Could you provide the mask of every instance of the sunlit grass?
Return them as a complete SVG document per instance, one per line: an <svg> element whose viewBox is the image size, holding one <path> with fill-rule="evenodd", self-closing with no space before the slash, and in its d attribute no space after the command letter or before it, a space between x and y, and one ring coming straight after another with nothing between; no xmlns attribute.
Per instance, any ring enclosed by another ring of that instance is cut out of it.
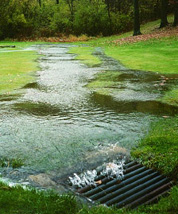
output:
<svg viewBox="0 0 178 214"><path fill-rule="evenodd" d="M178 64L178 39L176 38L168 38L170 39L149 40L149 41L134 43L136 44L131 44L119 46L115 46L105 47L105 53L110 56L120 61L127 67L133 69L156 72L163 74L176 74L178 71L177 72Z"/></svg>
<svg viewBox="0 0 178 214"><path fill-rule="evenodd" d="M37 70L38 69L36 60L38 56L35 52L31 51L23 51L21 52L0 52L0 66L1 64L0 71L0 93L5 93L13 91L14 89L18 89L22 87L26 84L34 80L34 77L33 72Z"/></svg>

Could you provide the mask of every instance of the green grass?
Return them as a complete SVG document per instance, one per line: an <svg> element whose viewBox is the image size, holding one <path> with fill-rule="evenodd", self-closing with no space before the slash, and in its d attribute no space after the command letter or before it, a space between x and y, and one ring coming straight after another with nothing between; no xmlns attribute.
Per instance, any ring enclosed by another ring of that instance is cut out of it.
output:
<svg viewBox="0 0 178 214"><path fill-rule="evenodd" d="M83 47L79 46L79 47L73 49L72 53L79 54L78 59L85 60L90 60L91 55L94 50L94 47L102 47L107 55L119 61L127 67L133 69L156 72L163 74L174 74L178 73L177 69L178 67L178 38L174 37L159 39L154 39L146 41L139 42L135 44L131 43L131 44L116 45L115 43L112 43L112 41L130 36L134 33L132 31L120 35L116 35L108 37L103 37L88 41L89 42L79 42L75 44L85 44L90 47ZM141 30L143 34L147 33L151 33L154 29L159 27L160 19L155 21L151 22L141 25ZM169 22L173 22L173 17L171 14L168 18Z"/></svg>
<svg viewBox="0 0 178 214"><path fill-rule="evenodd" d="M145 166L153 168L168 176L177 182L178 178L178 116L176 117L160 119L157 123L153 123L149 132L147 136L139 143L137 147L132 150L131 155L135 158L139 159ZM144 207L143 210L146 213L176 213L178 209L178 184L173 187L171 191L169 196L159 201L159 203L151 206Z"/></svg>
<svg viewBox="0 0 178 214"><path fill-rule="evenodd" d="M157 204L150 206L142 206L137 209L139 210L132 210L108 208L104 206L100 206L100 205L90 208L86 205L79 203L75 196L69 194L59 195L51 191L38 191L34 189L30 190L26 189L25 191L21 186L12 187L0 182L0 213L3 214L47 214L142 214L153 213L151 214L159 213L163 214L172 213L176 213L178 206L177 196L178 194L178 187L175 186L171 191L168 197L161 199Z"/></svg>
<svg viewBox="0 0 178 214"><path fill-rule="evenodd" d="M161 99L162 102L177 106L178 106L178 89L173 89L173 90L166 92L165 96Z"/></svg>
<svg viewBox="0 0 178 214"><path fill-rule="evenodd" d="M118 81L120 74L120 72L116 71L106 71L104 72L100 72L96 74L94 79L90 82L87 85L87 87L95 91L100 94L105 95L109 95L111 91L112 91L114 86L118 85Z"/></svg>
<svg viewBox="0 0 178 214"><path fill-rule="evenodd" d="M22 214L71 214L75 214L77 210L77 204L75 199L74 196L70 195L66 195L60 196L59 195L52 192L48 192L33 190L25 190L21 187L10 187L2 183L0 183L0 213L3 214L17 214L15 213Z"/></svg>
<svg viewBox="0 0 178 214"><path fill-rule="evenodd" d="M0 73L0 94L12 92L14 89L18 89L22 87L26 84L34 80L34 77L33 72L37 70L38 69L36 60L38 56L35 51L22 51L20 52L3 52L5 53L0 52L0 66L1 64Z"/></svg>
<svg viewBox="0 0 178 214"><path fill-rule="evenodd" d="M175 179L178 179L178 117L172 117L170 118L164 118L152 125L151 129L146 137L143 139L135 150L132 151L132 156L141 160L144 165L154 168L165 174L170 176Z"/></svg>
<svg viewBox="0 0 178 214"><path fill-rule="evenodd" d="M93 55L93 53L95 49L92 47L72 47L71 49L70 47L69 53L72 53L77 54L76 58L74 59L80 60L85 64L90 67L92 67L97 66L101 64L101 62L99 58Z"/></svg>
<svg viewBox="0 0 178 214"><path fill-rule="evenodd" d="M0 167L7 167L18 168L22 166L23 166L23 161L19 158L15 159L5 158L2 159L1 157L0 162Z"/></svg>
<svg viewBox="0 0 178 214"><path fill-rule="evenodd" d="M160 39L148 40L148 41L122 45L123 46L109 46L105 47L105 54L115 59L120 61L127 67L132 69L148 71L157 72L163 74L176 74L178 71L177 72L178 64L178 38L168 38L164 39Z"/></svg>

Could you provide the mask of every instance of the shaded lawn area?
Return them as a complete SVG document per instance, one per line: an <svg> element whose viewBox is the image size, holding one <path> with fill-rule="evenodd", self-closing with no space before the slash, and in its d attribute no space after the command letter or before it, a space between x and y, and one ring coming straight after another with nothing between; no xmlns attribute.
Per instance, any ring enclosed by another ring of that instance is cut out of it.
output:
<svg viewBox="0 0 178 214"><path fill-rule="evenodd" d="M34 51L21 51L19 52L0 52L0 66L1 64L0 71L0 93L4 93L11 92L15 89L21 88L22 87L26 84L34 80L34 77L33 72L37 70L38 69L38 65L36 60L38 56Z"/></svg>

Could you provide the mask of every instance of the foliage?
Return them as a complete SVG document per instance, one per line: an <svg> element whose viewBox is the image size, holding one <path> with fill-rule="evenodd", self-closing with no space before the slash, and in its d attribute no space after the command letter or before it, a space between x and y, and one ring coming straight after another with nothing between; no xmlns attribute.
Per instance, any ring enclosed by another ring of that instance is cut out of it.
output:
<svg viewBox="0 0 178 214"><path fill-rule="evenodd" d="M38 0L0 0L0 39L11 38L17 38L32 37L30 38L39 37L60 36L64 34L75 34L77 35L86 34L90 36L116 34L130 30L133 26L133 9L132 0L105 0L107 1L99 0L59 0L59 4L54 0L41 0L41 7ZM160 0L151 0L147 1L140 1L140 15L142 23L151 20L157 19L160 15ZM171 6L169 12L173 12L173 8Z"/></svg>

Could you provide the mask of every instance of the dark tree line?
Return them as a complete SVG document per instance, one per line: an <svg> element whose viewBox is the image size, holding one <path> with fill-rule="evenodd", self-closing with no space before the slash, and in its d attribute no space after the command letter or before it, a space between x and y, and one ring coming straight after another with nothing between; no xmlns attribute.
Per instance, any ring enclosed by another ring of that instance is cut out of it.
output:
<svg viewBox="0 0 178 214"><path fill-rule="evenodd" d="M161 18L161 22L160 27L166 26L168 24L167 19L167 13L174 12L174 26L177 26L178 6L178 0L103 0L20 0L0 0L0 39L22 37L60 36L62 34L73 34L77 35L86 34L90 36L102 35L106 36L108 35L121 33L130 30L134 28L134 35L140 34L140 23Z"/></svg>
<svg viewBox="0 0 178 214"><path fill-rule="evenodd" d="M161 0L160 4L161 12L161 17L160 28L166 27L168 25L168 21L167 17L168 13L169 4L172 5L174 13L174 19L173 26L177 26L178 20L178 0ZM139 35L141 34L140 30L140 26L139 9L139 0L133 0L134 8L134 32L133 34L134 36Z"/></svg>

